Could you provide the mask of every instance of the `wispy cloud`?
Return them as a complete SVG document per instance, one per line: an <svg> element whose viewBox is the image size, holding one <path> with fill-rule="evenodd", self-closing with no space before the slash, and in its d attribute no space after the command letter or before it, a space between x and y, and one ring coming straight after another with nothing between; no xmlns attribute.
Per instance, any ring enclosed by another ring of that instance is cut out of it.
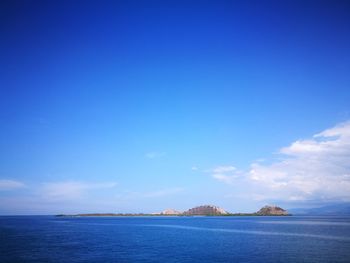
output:
<svg viewBox="0 0 350 263"><path fill-rule="evenodd" d="M2 179L0 181L0 191L5 190L13 190L25 187L25 184L19 181L14 180Z"/></svg>
<svg viewBox="0 0 350 263"><path fill-rule="evenodd" d="M291 201L314 200L325 200L350 201L350 122L345 122L314 135L312 138L295 141L288 146L283 148L279 152L278 159L274 160L268 165L257 162L252 163L249 170L244 173L245 181L254 191L252 195L257 196L261 199L287 200ZM235 170L228 167L224 169L219 168L215 171L225 171L222 173L214 173L213 177L218 180L231 184L235 181Z"/></svg>
<svg viewBox="0 0 350 263"><path fill-rule="evenodd" d="M228 173L236 171L236 168L232 166L219 166L213 169L214 174L215 173Z"/></svg>
<svg viewBox="0 0 350 263"><path fill-rule="evenodd" d="M152 159L160 158L165 156L166 154L165 152L161 152L151 151L152 152L148 152L145 154L145 158Z"/></svg>
<svg viewBox="0 0 350 263"><path fill-rule="evenodd" d="M163 189L151 192L143 193L144 197L161 197L171 195L177 194L184 191L184 188L176 187L175 188L171 188Z"/></svg>
<svg viewBox="0 0 350 263"><path fill-rule="evenodd" d="M212 177L215 179L225 183L230 184L234 183L235 179L239 176L240 172L233 166L219 166L210 171Z"/></svg>
<svg viewBox="0 0 350 263"><path fill-rule="evenodd" d="M159 190L149 191L125 191L121 193L118 193L116 196L118 200L138 200L148 198L153 198L170 196L178 194L183 192L185 189L181 187L170 187L172 188L157 189Z"/></svg>
<svg viewBox="0 0 350 263"><path fill-rule="evenodd" d="M42 185L41 192L43 196L52 200L69 200L78 199L82 197L87 191L92 190L110 188L115 187L117 183L111 182L97 183L73 181L66 181L62 182L57 182L45 183Z"/></svg>

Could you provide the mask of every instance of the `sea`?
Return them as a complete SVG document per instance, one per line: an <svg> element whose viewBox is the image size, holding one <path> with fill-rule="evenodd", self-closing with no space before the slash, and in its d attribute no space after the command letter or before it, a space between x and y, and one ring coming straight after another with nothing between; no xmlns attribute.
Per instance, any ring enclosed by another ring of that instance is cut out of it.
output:
<svg viewBox="0 0 350 263"><path fill-rule="evenodd" d="M170 216L160 217L66 217L44 216L0 216L0 263L30 262L36 263L45 262L101 262L105 263L114 262L269 262L350 262L350 217L313 217L309 216L263 217L245 216L227 217L174 217Z"/></svg>

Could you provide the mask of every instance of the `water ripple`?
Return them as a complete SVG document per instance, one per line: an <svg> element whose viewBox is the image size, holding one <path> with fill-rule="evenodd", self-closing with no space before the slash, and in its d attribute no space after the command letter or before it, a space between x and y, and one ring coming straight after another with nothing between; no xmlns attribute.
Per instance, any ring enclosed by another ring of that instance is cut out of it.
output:
<svg viewBox="0 0 350 263"><path fill-rule="evenodd" d="M278 224L303 225L318 225L335 226L350 226L350 222L332 222L314 221L259 221L256 223L269 224Z"/></svg>
<svg viewBox="0 0 350 263"><path fill-rule="evenodd" d="M157 227L169 228L182 229L188 230L203 231L217 232L236 233L242 234L263 235L269 235L284 236L301 237L312 238L325 239L332 240L345 241L350 242L350 237L338 236L328 235L308 234L304 233L300 233L278 232L265 231L245 230L234 229L214 228L195 227L191 226L174 225L158 224L141 224L138 226Z"/></svg>

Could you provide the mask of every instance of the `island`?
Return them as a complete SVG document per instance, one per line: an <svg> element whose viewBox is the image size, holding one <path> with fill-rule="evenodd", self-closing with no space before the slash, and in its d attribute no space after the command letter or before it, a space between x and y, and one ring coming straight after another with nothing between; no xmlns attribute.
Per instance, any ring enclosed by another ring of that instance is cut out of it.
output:
<svg viewBox="0 0 350 263"><path fill-rule="evenodd" d="M290 216L291 214L286 210L280 207L272 205L266 205L256 212L250 213L231 213L217 206L211 205L202 205L187 210L187 211L182 212L172 209L167 209L161 212L148 214L146 213L88 213L71 215L61 214L55 216L62 217L98 217L127 216Z"/></svg>

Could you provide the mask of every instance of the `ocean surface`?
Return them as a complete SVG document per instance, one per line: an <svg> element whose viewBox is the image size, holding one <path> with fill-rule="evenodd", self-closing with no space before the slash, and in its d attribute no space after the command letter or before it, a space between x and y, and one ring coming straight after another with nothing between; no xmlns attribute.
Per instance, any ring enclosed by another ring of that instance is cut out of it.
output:
<svg viewBox="0 0 350 263"><path fill-rule="evenodd" d="M287 217L73 217L35 216L0 216L0 263L31 262L131 262L307 262L350 262L350 217L299 217L295 216Z"/></svg>

